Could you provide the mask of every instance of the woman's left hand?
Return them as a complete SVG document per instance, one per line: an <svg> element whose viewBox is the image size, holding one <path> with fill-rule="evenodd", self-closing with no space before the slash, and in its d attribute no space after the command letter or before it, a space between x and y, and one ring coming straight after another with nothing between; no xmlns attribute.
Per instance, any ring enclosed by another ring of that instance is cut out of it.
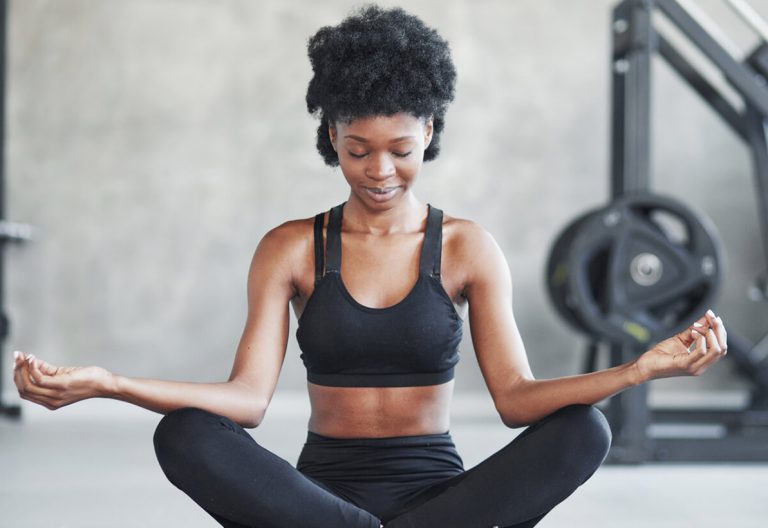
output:
<svg viewBox="0 0 768 528"><path fill-rule="evenodd" d="M709 309L706 314L680 333L657 344L638 358L635 362L635 366L640 376L641 382L661 378L679 376L697 376L703 373L707 368L727 354L727 333L721 318L716 315Z"/></svg>

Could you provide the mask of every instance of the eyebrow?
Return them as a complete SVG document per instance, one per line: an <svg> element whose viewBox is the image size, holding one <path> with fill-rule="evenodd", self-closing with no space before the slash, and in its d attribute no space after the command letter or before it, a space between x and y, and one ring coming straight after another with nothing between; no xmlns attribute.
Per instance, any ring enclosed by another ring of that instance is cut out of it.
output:
<svg viewBox="0 0 768 528"><path fill-rule="evenodd" d="M344 137L358 141L364 143L368 143L367 139L359 136L353 135L345 135ZM393 139L389 143L395 143L403 141L410 139L415 139L415 136L404 136Z"/></svg>

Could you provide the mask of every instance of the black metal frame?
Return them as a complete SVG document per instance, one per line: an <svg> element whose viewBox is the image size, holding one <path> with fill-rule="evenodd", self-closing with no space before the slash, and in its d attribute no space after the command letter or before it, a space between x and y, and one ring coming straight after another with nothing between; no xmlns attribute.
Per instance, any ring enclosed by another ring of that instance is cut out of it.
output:
<svg viewBox="0 0 768 528"><path fill-rule="evenodd" d="M611 176L611 194L614 199L627 193L650 190L650 157L651 59L656 52L709 104L752 151L760 219L766 262L768 268L768 136L765 129L768 116L768 90L764 71L755 68L757 58L767 61L768 45L762 58L753 56L741 63L733 57L675 0L623 0L613 10ZM754 346L741 339L729 339L729 355L755 385L748 407L741 409L651 409L648 403L648 387L643 385L625 391L611 398L606 409L614 434L614 442L607 461L617 463L638 463L648 461L768 461L768 365L760 365L759 372L749 368L756 363ZM653 10L658 10L686 36L688 40L714 64L744 101L743 112L736 108L653 26ZM656 424L712 424L720 426L724 433L716 437L653 437L649 431ZM610 364L617 365L633 360L640 351L617 345L608 345ZM599 343L590 343L588 351L587 370L595 370L599 349Z"/></svg>
<svg viewBox="0 0 768 528"><path fill-rule="evenodd" d="M4 262L6 242L24 242L32 239L32 229L29 225L5 220L5 117L7 24L8 0L0 0L0 417L9 417L17 420L21 414L20 406L5 404L2 399L3 366L7 364L3 354L5 342L9 334L10 326L9 320L6 314L4 300Z"/></svg>
<svg viewBox="0 0 768 528"><path fill-rule="evenodd" d="M5 217L5 120L6 64L7 16L7 0L0 0L0 223ZM4 259L6 242L13 240L12 236L0 232L0 360L0 408L0 416L5 416L16 418L20 416L20 406L5 404L2 399L2 390L3 368L5 363L4 350L4 345L9 333L9 321L5 312L4 299Z"/></svg>

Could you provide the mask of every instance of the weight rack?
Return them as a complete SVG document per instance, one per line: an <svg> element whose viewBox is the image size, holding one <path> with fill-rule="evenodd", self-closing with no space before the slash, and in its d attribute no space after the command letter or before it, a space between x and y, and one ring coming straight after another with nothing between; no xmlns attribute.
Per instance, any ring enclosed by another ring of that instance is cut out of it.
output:
<svg viewBox="0 0 768 528"><path fill-rule="evenodd" d="M768 110L768 27L743 0L727 0L741 17L762 37L762 41L744 61L737 60L722 43L717 41L692 14L692 7L684 8L681 0L624 0L614 8L612 18L612 72L611 197L616 199L628 193L648 191L650 187L650 158L651 58L656 53L711 107L748 146L752 154L760 223L767 270L768 266L768 142L766 131ZM614 463L635 463L653 461L768 461L768 336L755 345L729 331L729 359L754 387L748 407L736 410L710 409L651 409L648 403L648 388L646 384L624 391L609 400L606 412L614 434L614 441L607 460ZM654 27L653 16L657 10L670 22L721 72L728 83L743 98L744 108L739 110ZM716 424L726 433L717 437L653 437L648 434L651 426L661 424ZM588 345L586 371L594 371L601 345L608 345L610 364L617 365L633 360L642 350L625 345L592 342ZM768 281L765 273L757 282L756 289L764 301L768 299Z"/></svg>

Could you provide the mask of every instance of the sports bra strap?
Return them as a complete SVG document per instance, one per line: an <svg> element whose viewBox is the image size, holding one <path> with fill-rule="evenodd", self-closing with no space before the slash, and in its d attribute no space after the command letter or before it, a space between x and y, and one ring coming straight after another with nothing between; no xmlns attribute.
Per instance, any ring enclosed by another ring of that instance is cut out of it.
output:
<svg viewBox="0 0 768 528"><path fill-rule="evenodd" d="M433 277L440 279L442 240L442 227L443 211L428 204L428 214L425 234L420 257L420 271Z"/></svg>
<svg viewBox="0 0 768 528"><path fill-rule="evenodd" d="M440 279L442 240L442 229L443 211L428 204L428 215L425 233L420 255L420 272ZM325 272L340 272L341 258L341 223L343 202L330 210L327 231L325 255ZM316 281L320 279L323 275L322 227L324 213L320 213L315 218L315 247Z"/></svg>
<svg viewBox="0 0 768 528"><path fill-rule="evenodd" d="M314 229L314 239L315 261L315 281L316 283L322 278L324 265L323 233L324 213L320 213L315 216Z"/></svg>
<svg viewBox="0 0 768 528"><path fill-rule="evenodd" d="M342 208L344 203L334 206L330 211L327 231L326 252L326 272L340 272L341 261L341 240L340 236L341 226Z"/></svg>

